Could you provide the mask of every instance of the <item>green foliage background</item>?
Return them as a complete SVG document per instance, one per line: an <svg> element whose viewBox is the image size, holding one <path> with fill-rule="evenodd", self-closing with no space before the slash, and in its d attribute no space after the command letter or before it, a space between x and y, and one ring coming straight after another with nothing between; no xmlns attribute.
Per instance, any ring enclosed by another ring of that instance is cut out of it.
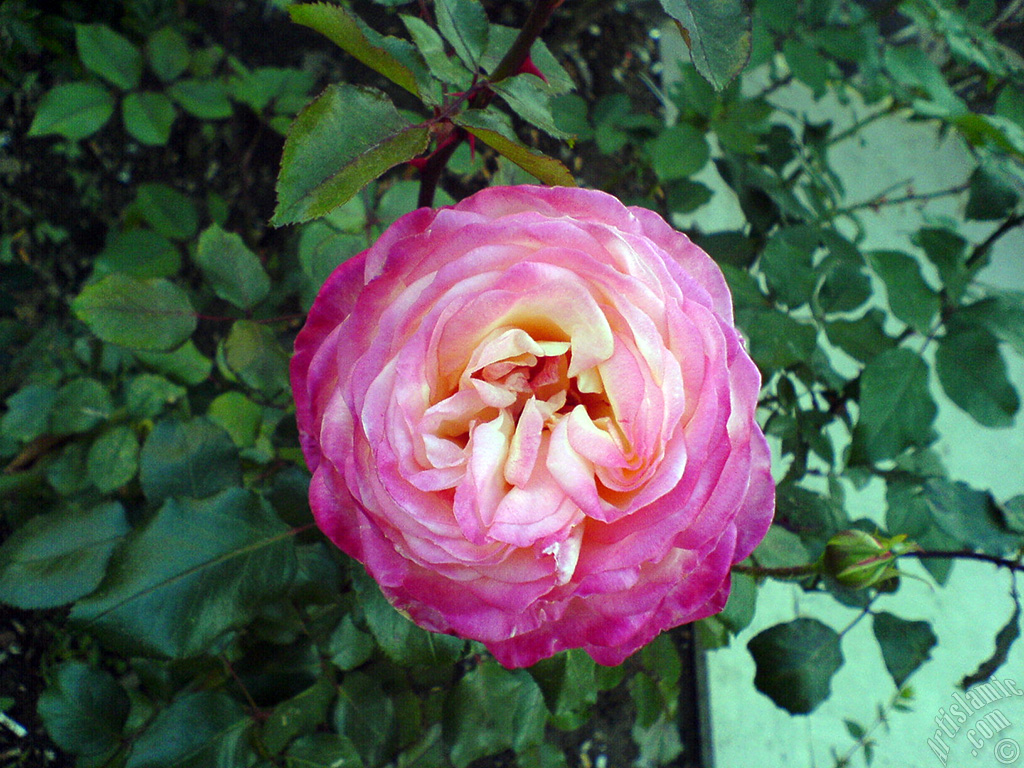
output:
<svg viewBox="0 0 1024 768"><path fill-rule="evenodd" d="M79 766L466 766L471 765L576 766L601 753L645 768L697 757L685 711L692 689L692 644L722 646L751 621L761 579L793 578L869 615L900 708L908 680L937 643L929 625L870 608L875 595L899 587L898 557L919 556L940 586L956 558L989 559L1014 574L1024 541L1024 495L1006 500L948 477L935 451L933 383L983 428L1020 427L1019 396L1007 378L1004 354L1024 355L1024 295L977 283L994 244L1024 221L1024 64L999 33L1008 20L992 0L761 2L564 3L530 54L544 78L502 70L528 5L449 0L421 5L400 2L300 5L252 2L244 19L202 2L65 3L59 14L3 0L0 94L16 116L6 129L0 248L0 534L0 601L54 627L39 703L0 696L1 711L20 721L39 718L55 744ZM670 217L698 212L716 193L692 177L711 166L738 198L746 223L734 231L689 232L720 263L733 290L737 319L764 378L761 419L780 454L777 526L734 576L733 598L723 614L662 636L619 668L603 668L573 651L521 671L505 671L474 644L421 631L392 609L366 574L327 543L311 523L287 380L289 345L318 287L337 264L361 250L425 193L408 161L421 156L440 205L485 185L534 181L595 186ZM864 251L861 210L923 199L884 187L868 203L851 203L829 160L830 149L882 115L932 123L959 139L977 161L969 181L939 193L961 201L962 218L936 218L885 251ZM842 633L813 617L766 629L751 641L757 689L794 715L812 711L829 695L831 675L844 664ZM847 132L794 115L775 94L794 81L820 96L862 99L870 111ZM677 85L661 90L645 36L667 13L686 29L696 66L681 62ZM844 494L879 477L886 484L886 527L849 517ZM584 57L577 39L591 24L619 28L625 49ZM1019 634L1019 604L977 676L997 669ZM264 62L243 23L257 18L287 61ZM18 181L8 145L32 157L32 188ZM742 67L764 74L763 90L743 88L734 76ZM847 724L867 763L873 754L863 727ZM43 754L27 748L9 753L24 767ZM60 216L53 194L91 223ZM968 220L989 226L981 240L963 234Z"/></svg>

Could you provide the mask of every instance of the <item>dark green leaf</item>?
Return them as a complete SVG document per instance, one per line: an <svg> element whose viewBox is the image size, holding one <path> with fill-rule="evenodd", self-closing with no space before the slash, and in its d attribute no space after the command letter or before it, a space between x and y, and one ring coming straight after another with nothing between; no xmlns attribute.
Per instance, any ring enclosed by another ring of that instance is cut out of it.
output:
<svg viewBox="0 0 1024 768"><path fill-rule="evenodd" d="M74 141L91 135L103 127L112 115L116 105L115 97L96 82L73 82L59 85L47 92L41 100L27 135L38 136L57 134Z"/></svg>
<svg viewBox="0 0 1024 768"><path fill-rule="evenodd" d="M463 90L467 90L472 83L472 73L449 55L444 46L444 41L434 28L418 17L409 15L402 15L401 18L432 74L441 81L454 85Z"/></svg>
<svg viewBox="0 0 1024 768"><path fill-rule="evenodd" d="M530 59L546 80L538 79L544 89L552 95L564 94L576 87L573 80L540 38L533 42L530 52ZM490 24L487 39L487 46L480 64L487 73L493 72L512 46L519 33L518 29L498 24Z"/></svg>
<svg viewBox="0 0 1024 768"><path fill-rule="evenodd" d="M1021 604L1018 596L1014 592L1014 609L1006 624L998 632L995 641L995 649L991 657L982 662L976 670L963 678L960 685L966 690L979 683L983 683L991 678L997 670L1006 663L1012 646L1021 635L1020 619L1021 613Z"/></svg>
<svg viewBox="0 0 1024 768"><path fill-rule="evenodd" d="M207 379L211 372L213 363L196 348L193 342L190 340L172 352L134 352L135 357L147 366L167 375L171 379L187 385L196 385Z"/></svg>
<svg viewBox="0 0 1024 768"><path fill-rule="evenodd" d="M853 321L837 320L826 323L825 328L829 341L860 362L866 362L883 352L894 347L897 341L885 333L884 326L886 315L881 309L871 309L861 318Z"/></svg>
<svg viewBox="0 0 1024 768"><path fill-rule="evenodd" d="M955 319L948 326L947 334L941 338L936 355L936 373L947 396L980 424L989 427L1011 427L1020 405L1019 396L1007 376L1007 370L995 336L983 326L958 323Z"/></svg>
<svg viewBox="0 0 1024 768"><path fill-rule="evenodd" d="M842 665L844 661L840 646L840 635L817 619L801 618L788 623L776 625L761 632L749 642L748 647L756 663L755 686L778 706L793 714L808 714L830 695L830 678Z"/></svg>
<svg viewBox="0 0 1024 768"><path fill-rule="evenodd" d="M938 641L928 622L906 620L887 612L879 612L873 616L873 630L880 647L885 665L897 688L901 688L907 680L920 665L930 658L930 651Z"/></svg>
<svg viewBox="0 0 1024 768"><path fill-rule="evenodd" d="M355 567L352 571L353 583L366 617L366 621L378 644L387 655L398 664L405 666L419 665L436 667L453 664L461 655L465 642L456 637L429 632L419 627L392 607L381 592L376 583L361 568Z"/></svg>
<svg viewBox="0 0 1024 768"><path fill-rule="evenodd" d="M377 44L359 19L342 6L324 3L309 4L292 4L287 8L293 21L316 30L327 37L355 58L418 97L421 93L414 74L407 64L399 59L387 47Z"/></svg>
<svg viewBox="0 0 1024 768"><path fill-rule="evenodd" d="M108 418L113 410L113 405L109 392L99 381L81 376L68 382L59 389L50 414L50 431L56 434L72 434L88 432Z"/></svg>
<svg viewBox="0 0 1024 768"><path fill-rule="evenodd" d="M182 659L203 652L224 632L249 622L264 602L285 592L296 570L293 535L258 498L240 488L231 488L204 500L169 499L147 525L130 535L113 555L105 579L93 594L73 606L71 619L87 623L91 630L113 646L132 653ZM134 752L140 760L145 752Z"/></svg>
<svg viewBox="0 0 1024 768"><path fill-rule="evenodd" d="M531 74L519 74L505 79L492 85L493 90L500 95L516 114L555 138L566 138L570 135L560 129L553 114L550 95L543 86L543 81Z"/></svg>
<svg viewBox="0 0 1024 768"><path fill-rule="evenodd" d="M929 259L937 268L942 283L953 300L959 300L970 278L966 265L968 253L966 240L956 232L943 227L926 227L919 230L914 236L914 242L922 248Z"/></svg>
<svg viewBox="0 0 1024 768"><path fill-rule="evenodd" d="M896 251L873 251L866 255L870 266L885 284L889 305L896 316L919 333L926 335L931 332L931 325L940 308L939 296L923 279L918 262L912 256Z"/></svg>
<svg viewBox="0 0 1024 768"><path fill-rule="evenodd" d="M98 255L94 264L94 274L100 277L113 272L119 272L140 279L167 277L177 274L181 265L181 256L176 246L163 235L145 228L138 228L125 231L116 231L112 233L103 251Z"/></svg>
<svg viewBox="0 0 1024 768"><path fill-rule="evenodd" d="M818 247L819 239L818 233L812 227L802 226L779 229L768 241L761 256L760 265L770 288L781 303L793 309L809 301L814 291L817 279L812 266L814 255Z"/></svg>
<svg viewBox="0 0 1024 768"><path fill-rule="evenodd" d="M465 128L473 135L515 164L545 184L556 186L576 186L576 182L566 167L558 160L528 148L515 139L510 127L497 116L494 111L468 110L453 118L455 123Z"/></svg>
<svg viewBox="0 0 1024 768"><path fill-rule="evenodd" d="M330 86L297 116L286 140L277 187L278 202L273 221L276 225L302 222L323 215L346 202L368 183L399 163L408 161L426 149L429 137L429 127L425 124L414 125L401 116L386 96L378 91L345 84Z"/></svg>
<svg viewBox="0 0 1024 768"><path fill-rule="evenodd" d="M188 45L184 37L172 27L163 27L152 34L147 41L146 52L150 66L159 79L164 83L168 83L180 76L188 67L190 56Z"/></svg>
<svg viewBox="0 0 1024 768"><path fill-rule="evenodd" d="M9 397L6 402L7 409L0 422L0 433L5 437L22 442L27 442L40 436L48 429L50 412L57 398L57 390L54 386L39 384L30 384Z"/></svg>
<svg viewBox="0 0 1024 768"><path fill-rule="evenodd" d="M84 65L90 70L122 90L129 90L138 86L141 76L143 63L141 54L137 48L124 37L103 24L75 24L76 42L79 55Z"/></svg>
<svg viewBox="0 0 1024 768"><path fill-rule="evenodd" d="M1016 207L1019 197L1012 184L1012 179L997 166L990 167L980 166L971 174L969 194L965 212L966 218L978 220L1000 220L1010 215Z"/></svg>
<svg viewBox="0 0 1024 768"><path fill-rule="evenodd" d="M213 766L236 766L251 765L252 757L245 734L251 722L240 703L222 693L207 690L183 695L157 714L152 723L136 737L124 768L209 768Z"/></svg>
<svg viewBox="0 0 1024 768"><path fill-rule="evenodd" d="M1021 545L1021 536L1010 532L1004 525L998 508L990 493L974 489L965 483L933 478L924 484L924 498L929 507L933 521L946 533L968 548L981 550L994 555L1001 555L1014 550Z"/></svg>
<svg viewBox="0 0 1024 768"><path fill-rule="evenodd" d="M227 366L243 383L269 397L273 397L288 388L288 355L278 342L272 330L266 326L249 320L241 320L234 323L223 347L224 359Z"/></svg>
<svg viewBox="0 0 1024 768"><path fill-rule="evenodd" d="M140 478L143 490L151 503L159 504L169 497L180 496L203 498L240 483L241 473L237 450L226 431L203 418L196 418L186 422L173 419L165 419L158 422L148 436L142 449L140 462Z"/></svg>
<svg viewBox="0 0 1024 768"><path fill-rule="evenodd" d="M818 309L826 315L853 311L863 305L872 295L870 278L858 266L831 258L820 269L823 277L817 287L815 297Z"/></svg>
<svg viewBox="0 0 1024 768"><path fill-rule="evenodd" d="M506 670L494 662L486 661L462 677L456 687L450 691L445 700L443 723L443 733L454 768L463 768L476 759L495 754L510 748L518 752L542 742L546 717L543 696L535 681L525 670Z"/></svg>
<svg viewBox="0 0 1024 768"><path fill-rule="evenodd" d="M577 729L587 722L591 709L597 702L598 691L595 675L596 665L588 655L576 648L541 661L529 668L529 672L540 687L544 700L551 715L551 724L560 729L569 731Z"/></svg>
<svg viewBox="0 0 1024 768"><path fill-rule="evenodd" d="M681 25L693 62L700 74L719 91L743 69L749 57L751 48L751 14L749 6L744 0L706 0L700 3L693 0L661 0L662 8Z"/></svg>
<svg viewBox="0 0 1024 768"><path fill-rule="evenodd" d="M172 125L176 117L176 111L172 102L164 94L156 92L134 92L127 95L122 103L122 111L125 127L130 134L142 144L161 146L168 142Z"/></svg>
<svg viewBox="0 0 1024 768"><path fill-rule="evenodd" d="M168 238L178 240L190 240L198 229L198 216L194 205L186 196L169 186L158 183L140 183L137 188L137 195L134 205L141 216L158 232Z"/></svg>
<svg viewBox="0 0 1024 768"><path fill-rule="evenodd" d="M816 349L817 339L817 332L814 326L798 321L791 316L774 309L765 310L744 310L737 312L737 322L743 331L747 341L750 354L763 372L768 373L807 361Z"/></svg>
<svg viewBox="0 0 1024 768"><path fill-rule="evenodd" d="M90 668L78 660L63 663L57 670L56 685L43 691L38 701L38 712L50 736L58 746L69 752L84 756L101 755L119 744L129 708L128 693L106 672Z"/></svg>
<svg viewBox="0 0 1024 768"><path fill-rule="evenodd" d="M121 424L115 426L101 434L91 445L87 458L87 469L90 480L102 492L112 492L129 482L135 475L138 469L139 444L135 433L129 426Z"/></svg>
<svg viewBox="0 0 1024 768"><path fill-rule="evenodd" d="M187 112L203 120L216 120L230 117L233 112L227 89L221 80L213 79L188 78L177 81L167 88L167 94L173 99Z"/></svg>
<svg viewBox="0 0 1024 768"><path fill-rule="evenodd" d="M788 37L783 44L783 53L790 70L795 78L809 87L816 98L826 94L829 72L828 61L811 46L793 37Z"/></svg>
<svg viewBox="0 0 1024 768"><path fill-rule="evenodd" d="M285 755L285 768L362 768L363 764L361 758L349 738L333 733L316 733L296 739Z"/></svg>
<svg viewBox="0 0 1024 768"><path fill-rule="evenodd" d="M214 223L200 234L195 256L195 261L202 271L206 280L217 296L245 310L251 309L265 297L270 289L270 280L260 261L238 234L226 232Z"/></svg>
<svg viewBox="0 0 1024 768"><path fill-rule="evenodd" d="M350 614L346 614L342 619L331 636L328 645L328 651L331 655L332 662L342 670L347 671L354 669L369 660L375 648L374 638L357 627Z"/></svg>
<svg viewBox="0 0 1024 768"><path fill-rule="evenodd" d="M869 461L876 462L894 458L911 446L927 446L932 440L931 426L938 412L928 387L928 367L921 357L907 348L895 348L882 353L868 363L861 376L859 429L862 435L864 448Z"/></svg>
<svg viewBox="0 0 1024 768"><path fill-rule="evenodd" d="M303 733L312 733L326 718L330 706L336 695L334 685L328 677L322 677L315 684L293 697L278 705L263 723L262 734L263 745L272 753L280 752L293 739Z"/></svg>
<svg viewBox="0 0 1024 768"><path fill-rule="evenodd" d="M343 683L339 690L333 720L337 733L349 738L366 766L379 766L394 756L397 749L398 726L395 699L386 693L377 679L363 672L351 672L345 675Z"/></svg>
<svg viewBox="0 0 1024 768"><path fill-rule="evenodd" d="M117 272L85 287L70 305L75 315L86 324L95 335L104 341L135 349L158 351L170 350L182 344L193 332L197 325L197 319L187 295L181 288L163 279L139 280Z"/></svg>
<svg viewBox="0 0 1024 768"><path fill-rule="evenodd" d="M681 123L664 130L650 145L650 152L652 156L652 166L659 179L666 181L684 178L695 174L705 166L710 154L710 148L702 132L687 123Z"/></svg>
<svg viewBox="0 0 1024 768"><path fill-rule="evenodd" d="M0 547L0 601L23 609L46 609L68 604L92 591L100 583L110 556L115 546L128 529L122 506L114 501L97 506L86 512L71 510L38 515L14 532Z"/></svg>
<svg viewBox="0 0 1024 768"><path fill-rule="evenodd" d="M476 0L438 0L434 7L439 31L453 47L457 55L470 70L475 71L479 65L487 45L489 27L487 17L482 5Z"/></svg>
<svg viewBox="0 0 1024 768"><path fill-rule="evenodd" d="M1009 344L1019 355L1024 356L1024 293L1013 291L997 291L987 298L964 307L958 311L957 318L966 324L984 326L1001 341Z"/></svg>

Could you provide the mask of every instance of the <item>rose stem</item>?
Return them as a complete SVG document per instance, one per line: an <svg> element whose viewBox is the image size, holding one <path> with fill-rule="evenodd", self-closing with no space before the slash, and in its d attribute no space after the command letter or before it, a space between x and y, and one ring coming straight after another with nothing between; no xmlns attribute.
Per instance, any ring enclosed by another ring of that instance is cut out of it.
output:
<svg viewBox="0 0 1024 768"><path fill-rule="evenodd" d="M533 44L539 36L554 10L562 4L563 0L537 0L513 44L497 66L487 82L497 82L517 73L529 56ZM438 148L427 160L421 171L421 184L418 197L418 207L431 207L442 172L458 146L467 137L467 132L460 127L455 129L454 139ZM469 101L470 107L476 109L486 108L495 94L484 84Z"/></svg>

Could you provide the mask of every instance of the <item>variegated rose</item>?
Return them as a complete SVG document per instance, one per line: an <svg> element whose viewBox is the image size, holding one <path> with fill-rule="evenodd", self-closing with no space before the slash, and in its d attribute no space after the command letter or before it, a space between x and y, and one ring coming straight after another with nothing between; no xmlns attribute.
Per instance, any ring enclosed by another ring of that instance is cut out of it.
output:
<svg viewBox="0 0 1024 768"><path fill-rule="evenodd" d="M769 527L775 501L767 445L755 419L760 377L734 326L730 295L720 270L706 254L649 209L629 208L600 191L525 186L488 188L449 208L417 210L399 219L366 251L341 265L325 283L296 342L291 373L302 445L313 476L309 498L318 524L330 539L365 566L390 601L423 627L481 641L506 667L526 666L566 648L582 647L601 664L618 664L661 631L720 611L729 594L731 566L748 555Z"/></svg>

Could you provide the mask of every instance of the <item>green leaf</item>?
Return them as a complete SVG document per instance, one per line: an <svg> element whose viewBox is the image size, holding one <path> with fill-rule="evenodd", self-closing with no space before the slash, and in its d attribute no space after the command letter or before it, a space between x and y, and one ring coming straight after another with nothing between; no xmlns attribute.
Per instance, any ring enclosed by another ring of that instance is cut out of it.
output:
<svg viewBox="0 0 1024 768"><path fill-rule="evenodd" d="M27 442L40 436L48 429L50 413L57 399L57 390L54 386L39 384L30 384L12 395L6 401L7 410L0 421L0 434L8 438L22 442Z"/></svg>
<svg viewBox="0 0 1024 768"><path fill-rule="evenodd" d="M82 62L88 69L122 90L129 90L138 86L141 78L143 62L141 54L137 48L124 37L103 24L76 24L75 29L77 49Z"/></svg>
<svg viewBox="0 0 1024 768"><path fill-rule="evenodd" d="M811 46L793 37L788 37L783 44L783 53L790 70L794 77L809 87L817 99L826 93L829 73L828 61Z"/></svg>
<svg viewBox="0 0 1024 768"><path fill-rule="evenodd" d="M539 38L533 42L530 52L530 59L547 81L536 78L546 92L554 96L567 93L575 88L575 83L544 42ZM487 47L482 58L481 65L487 73L492 73L513 45L519 34L519 29L498 24L489 24Z"/></svg>
<svg viewBox="0 0 1024 768"><path fill-rule="evenodd" d="M840 645L840 635L817 619L802 618L783 624L779 624L762 631L747 644L756 664L755 686L778 706L793 714L808 714L830 695L830 678L844 663Z"/></svg>
<svg viewBox="0 0 1024 768"><path fill-rule="evenodd" d="M920 665L930 658L930 651L938 641L928 622L906 620L887 612L880 612L873 615L873 630L880 647L885 665L897 688L901 688L907 680Z"/></svg>
<svg viewBox="0 0 1024 768"><path fill-rule="evenodd" d="M47 609L69 604L93 591L101 581L113 549L128 530L123 509L119 503L109 502L97 506L86 512L71 510L38 515L16 530L0 547L0 601L19 608L32 610Z"/></svg>
<svg viewBox="0 0 1024 768"><path fill-rule="evenodd" d="M341 6L322 3L289 5L288 11L293 21L320 32L358 60L416 96L420 96L421 92L413 71L390 50L374 41L358 18Z"/></svg>
<svg viewBox="0 0 1024 768"><path fill-rule="evenodd" d="M681 123L667 129L659 134L658 138L651 143L649 148L652 158L652 166L659 179L666 181L685 178L696 173L704 167L710 155L710 148L702 132L687 123Z"/></svg>
<svg viewBox="0 0 1024 768"><path fill-rule="evenodd" d="M157 422L143 445L140 461L140 479L143 491L151 503L160 504L169 497L182 496L204 498L240 483L241 473L237 449L226 432L220 427L201 417L186 421L166 419Z"/></svg>
<svg viewBox="0 0 1024 768"><path fill-rule="evenodd" d="M126 130L143 145L163 146L168 142L172 125L176 117L176 111L170 99L161 92L130 92L122 103L122 114Z"/></svg>
<svg viewBox="0 0 1024 768"><path fill-rule="evenodd" d="M946 335L940 339L936 357L936 373L946 395L980 424L991 428L1012 426L1020 404L1019 396L1007 376L1007 370L995 336L985 327L978 325L966 325L955 318L948 326Z"/></svg>
<svg viewBox="0 0 1024 768"><path fill-rule="evenodd" d="M336 731L349 739L366 766L379 766L388 761L397 750L398 723L396 713L396 699L386 693L376 678L362 672L347 673L339 690L333 720Z"/></svg>
<svg viewBox="0 0 1024 768"><path fill-rule="evenodd" d="M452 46L460 59L471 71L476 71L481 62L483 54L487 46L489 26L487 17L482 5L476 0L438 0L434 7L439 31Z"/></svg>
<svg viewBox="0 0 1024 768"><path fill-rule="evenodd" d="M346 614L342 619L332 634L328 643L328 651L331 655L331 662L344 671L349 671L361 665L370 659L376 646L372 637L357 627L350 614Z"/></svg>
<svg viewBox="0 0 1024 768"><path fill-rule="evenodd" d="M66 383L59 389L50 414L50 431L58 435L83 433L91 430L109 417L113 410L113 405L109 392L98 380L85 377L79 377Z"/></svg>
<svg viewBox="0 0 1024 768"><path fill-rule="evenodd" d="M1019 355L1024 356L1024 293L1013 291L992 291L990 296L958 310L956 317L957 321L967 325L983 326L1002 342L1008 343Z"/></svg>
<svg viewBox="0 0 1024 768"><path fill-rule="evenodd" d="M110 236L103 251L97 256L94 265L94 274L100 277L113 272L118 272L140 279L168 277L177 273L181 266L181 257L177 247L163 235L145 228L138 228L125 231L114 231Z"/></svg>
<svg viewBox="0 0 1024 768"><path fill-rule="evenodd" d="M256 441L263 419L263 408L252 401L242 393L235 389L217 396L210 404L208 414L211 421L220 426L230 435L233 442L240 448L251 447Z"/></svg>
<svg viewBox="0 0 1024 768"><path fill-rule="evenodd" d="M543 742L546 713L542 691L526 670L506 670L493 661L485 661L462 677L445 698L443 721L443 736L455 768L464 768L476 759L496 754L506 749L512 749L518 752Z"/></svg>
<svg viewBox="0 0 1024 768"><path fill-rule="evenodd" d="M434 28L418 17L409 15L402 15L401 19L412 37L414 42L424 59L432 75L442 81L451 84L464 91L468 89L472 83L472 73L449 55L444 46L444 41Z"/></svg>
<svg viewBox="0 0 1024 768"><path fill-rule="evenodd" d="M558 160L525 147L515 138L510 126L492 111L474 110L466 110L453 118L454 122L463 127L474 136L506 158L547 185L576 187L576 183L568 169Z"/></svg>
<svg viewBox="0 0 1024 768"><path fill-rule="evenodd" d="M116 98L100 84L91 82L73 82L56 86L43 96L27 133L28 137L56 134L74 141L90 136L104 126L112 115L116 105Z"/></svg>
<svg viewBox="0 0 1024 768"><path fill-rule="evenodd" d="M1019 196L1013 185L1012 177L993 163L992 167L980 166L971 174L969 193L964 215L969 219L988 221L1000 220L1012 214L1018 203Z"/></svg>
<svg viewBox="0 0 1024 768"><path fill-rule="evenodd" d="M562 730L571 731L580 727L589 720L591 708L597 703L598 690L595 674L596 665L586 653L576 648L541 661L529 668L530 674L539 685L548 709L551 713L551 724Z"/></svg>
<svg viewBox="0 0 1024 768"><path fill-rule="evenodd" d="M134 431L126 425L121 424L113 427L102 434L92 443L87 458L87 469L90 481L102 492L108 493L119 489L134 477L138 469L139 443Z"/></svg>
<svg viewBox="0 0 1024 768"><path fill-rule="evenodd" d="M163 279L139 280L117 272L85 287L71 303L71 307L76 316L85 323L94 334L104 341L135 349L155 351L168 351L180 345L191 336L197 326L197 318L186 293L176 285Z"/></svg>
<svg viewBox="0 0 1024 768"><path fill-rule="evenodd" d="M813 266L813 258L819 244L819 236L816 230L808 226L794 226L777 230L765 245L759 264L769 286L778 301L790 308L798 307L811 300L817 281Z"/></svg>
<svg viewBox="0 0 1024 768"><path fill-rule="evenodd" d="M872 294L870 279L859 266L830 257L819 269L823 276L817 287L814 298L817 308L826 315L853 311L869 300Z"/></svg>
<svg viewBox="0 0 1024 768"><path fill-rule="evenodd" d="M940 300L938 294L926 283L921 274L920 265L913 257L898 251L874 251L865 254L870 266L885 284L890 308L897 317L919 333L925 335L931 333L931 325L940 308Z"/></svg>
<svg viewBox="0 0 1024 768"><path fill-rule="evenodd" d="M252 321L241 320L234 323L223 346L224 363L244 384L272 398L289 387L288 371L289 356L278 342L272 330L266 326Z"/></svg>
<svg viewBox="0 0 1024 768"><path fill-rule="evenodd" d="M662 7L681 27L694 64L701 75L711 83L719 91L743 69L749 57L751 48L751 12L748 3L743 0L661 0Z"/></svg>
<svg viewBox="0 0 1024 768"><path fill-rule="evenodd" d="M895 348L882 353L868 363L861 376L860 391L860 419L858 425L868 459L873 463L895 458L907 448L913 446L926 447L933 439L931 426L938 412L928 387L928 367L919 355L905 348Z"/></svg>
<svg viewBox="0 0 1024 768"><path fill-rule="evenodd" d="M881 353L895 346L896 340L885 333L884 327L886 313L879 309L871 309L862 317L854 321L834 320L826 323L825 328L829 341L860 362L865 363Z"/></svg>
<svg viewBox="0 0 1024 768"><path fill-rule="evenodd" d="M260 261L238 234L226 232L214 223L200 234L195 256L195 260L216 295L242 309L250 310L265 297L270 289L270 280Z"/></svg>
<svg viewBox="0 0 1024 768"><path fill-rule="evenodd" d="M352 571L353 584L366 617L366 622L381 649L396 663L403 666L415 665L437 667L454 664L461 656L465 641L453 636L434 633L422 629L390 605L376 584L362 568L354 567Z"/></svg>
<svg viewBox="0 0 1024 768"><path fill-rule="evenodd" d="M752 357L763 372L768 373L807 361L817 348L817 332L814 326L798 321L791 316L775 309L759 310L746 309L737 312L737 322L743 331Z"/></svg>
<svg viewBox="0 0 1024 768"><path fill-rule="evenodd" d="M330 706L336 695L334 685L326 675L304 691L276 706L263 723L262 732L262 743L270 753L281 752L293 738L304 733L311 733L325 721Z"/></svg>
<svg viewBox="0 0 1024 768"><path fill-rule="evenodd" d="M961 687L966 690L975 685L989 680L1008 659L1011 648L1021 634L1020 618L1021 614L1021 604L1015 592L1014 597L1014 609L1006 624L998 632L995 641L995 649L992 656L982 662L974 672L965 676L960 683Z"/></svg>
<svg viewBox="0 0 1024 768"><path fill-rule="evenodd" d="M923 227L913 237L914 242L923 249L929 260L935 265L943 285L947 290L954 302L960 299L970 278L966 264L968 253L966 240L955 231L941 227Z"/></svg>
<svg viewBox="0 0 1024 768"><path fill-rule="evenodd" d="M263 603L284 593L296 572L293 534L258 497L237 487L203 500L169 499L147 525L133 532L113 554L106 577L95 592L73 606L71 619L87 623L91 631L111 645L128 653L183 659L204 652L222 633L250 622Z"/></svg>
<svg viewBox="0 0 1024 768"><path fill-rule="evenodd" d="M82 756L102 755L119 744L129 709L129 696L109 673L91 668L78 660L62 663L56 672L56 685L43 691L38 701L38 712L50 736L61 749Z"/></svg>
<svg viewBox="0 0 1024 768"><path fill-rule="evenodd" d="M173 240L190 240L195 234L198 227L198 216L194 205L185 195L165 184L147 182L138 185L134 206L142 217L159 233Z"/></svg>
<svg viewBox="0 0 1024 768"><path fill-rule="evenodd" d="M253 764L246 732L251 722L241 704L223 693L210 691L185 694L157 713L154 719L134 740L125 768L208 768L212 766L240 766Z"/></svg>
<svg viewBox="0 0 1024 768"><path fill-rule="evenodd" d="M203 120L214 120L228 118L233 114L233 108L224 82L218 79L187 78L177 81L168 87L167 94L188 113Z"/></svg>
<svg viewBox="0 0 1024 768"><path fill-rule="evenodd" d="M147 41L146 52L150 66L159 79L164 83L168 83L176 79L187 69L190 59L190 55L188 45L185 39L178 31L171 27L163 27L152 34Z"/></svg>
<svg viewBox="0 0 1024 768"><path fill-rule="evenodd" d="M570 135L558 128L553 112L550 95L543 86L543 81L531 74L520 74L505 79L491 86L520 117L556 138L566 138Z"/></svg>
<svg viewBox="0 0 1024 768"><path fill-rule="evenodd" d="M206 380L212 371L213 362L197 349L192 341L190 340L172 352L134 352L135 357L141 362L157 371L165 374L171 379L190 386L196 385Z"/></svg>
<svg viewBox="0 0 1024 768"><path fill-rule="evenodd" d="M344 84L330 86L298 115L286 139L277 186L278 204L272 222L277 225L302 222L325 214L349 200L364 186L392 167L411 159L425 150L429 139L429 126L425 124L414 125L401 116L387 97L378 91Z"/></svg>
<svg viewBox="0 0 1024 768"><path fill-rule="evenodd" d="M1009 531L1002 520L1000 511L990 493L977 490L962 482L954 482L943 479L932 479L924 483L924 499L927 504L933 520L938 527L966 547L995 555L1002 555L1019 547L1022 537Z"/></svg>
<svg viewBox="0 0 1024 768"><path fill-rule="evenodd" d="M362 768L363 762L349 738L333 733L316 733L298 738L289 748L285 756L285 768Z"/></svg>

